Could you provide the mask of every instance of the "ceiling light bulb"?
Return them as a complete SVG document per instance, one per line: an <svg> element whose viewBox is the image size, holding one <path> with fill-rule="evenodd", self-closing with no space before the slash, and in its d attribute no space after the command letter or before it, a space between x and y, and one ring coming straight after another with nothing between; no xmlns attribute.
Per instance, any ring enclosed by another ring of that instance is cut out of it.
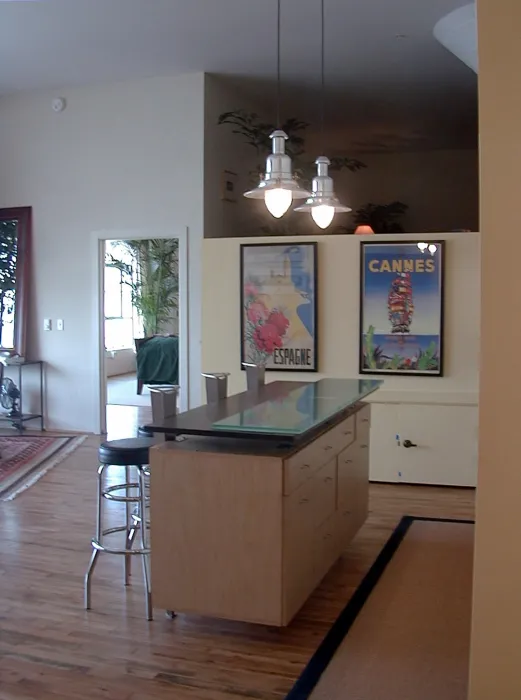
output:
<svg viewBox="0 0 521 700"><path fill-rule="evenodd" d="M418 249L419 248L421 252L423 252L427 249L428 245L428 244L424 242L421 242L417 243L417 245Z"/></svg>
<svg viewBox="0 0 521 700"><path fill-rule="evenodd" d="M428 249L432 256L436 252L437 248L437 246L433 244L430 244L428 247Z"/></svg>
<svg viewBox="0 0 521 700"><path fill-rule="evenodd" d="M292 194L291 190L276 188L277 189L265 190L265 203L268 210L275 218L281 218L287 211L290 207L292 202Z"/></svg>
<svg viewBox="0 0 521 700"><path fill-rule="evenodd" d="M311 208L311 213L312 217L315 222L320 228L325 229L330 225L333 220L335 212L335 208L333 206L325 205L322 205Z"/></svg>

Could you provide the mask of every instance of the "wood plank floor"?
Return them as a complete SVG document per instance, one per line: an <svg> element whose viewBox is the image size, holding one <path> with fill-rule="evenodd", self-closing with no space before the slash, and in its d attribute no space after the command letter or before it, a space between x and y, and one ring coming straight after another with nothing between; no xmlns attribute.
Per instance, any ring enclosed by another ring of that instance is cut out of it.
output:
<svg viewBox="0 0 521 700"><path fill-rule="evenodd" d="M370 516L367 524L289 628L281 630L181 616L171 621L159 610L153 623L146 622L140 567L135 565L132 587L125 589L122 584L122 560L102 556L93 584L93 612L83 611L83 578L90 554L89 541L94 529L96 448L100 438L90 437L77 451L14 501L0 504L0 700L82 700L104 698L112 700L150 700L174 698L178 700L225 700L245 698L272 700L284 697L360 581L403 514L464 518L474 518L474 495L472 491L422 487L372 485L371 490Z"/></svg>

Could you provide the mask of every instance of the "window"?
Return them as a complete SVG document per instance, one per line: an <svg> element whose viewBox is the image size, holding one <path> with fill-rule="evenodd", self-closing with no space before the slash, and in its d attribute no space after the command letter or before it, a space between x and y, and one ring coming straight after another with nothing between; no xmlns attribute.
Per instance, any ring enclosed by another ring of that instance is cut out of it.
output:
<svg viewBox="0 0 521 700"><path fill-rule="evenodd" d="M142 336L142 325L132 303L132 288L131 283L137 274L137 263L133 254L129 249L117 241L108 241L106 246L104 302L105 324L105 348L110 351L133 348L135 338Z"/></svg>

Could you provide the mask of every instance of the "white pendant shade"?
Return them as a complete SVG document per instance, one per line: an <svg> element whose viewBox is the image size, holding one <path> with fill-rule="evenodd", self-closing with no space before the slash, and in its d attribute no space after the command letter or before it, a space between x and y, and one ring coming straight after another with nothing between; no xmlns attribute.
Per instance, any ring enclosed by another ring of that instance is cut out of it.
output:
<svg viewBox="0 0 521 700"><path fill-rule="evenodd" d="M287 212L291 205L292 201L292 194L290 190L279 188L266 190L265 195L265 203L270 214L276 218L280 218Z"/></svg>
<svg viewBox="0 0 521 700"><path fill-rule="evenodd" d="M334 217L335 211L334 207L329 205L322 204L311 209L311 213L312 217L315 222L320 228L325 229L332 223Z"/></svg>
<svg viewBox="0 0 521 700"><path fill-rule="evenodd" d="M264 199L269 212L276 218L280 218L290 207L293 199L303 199L309 196L309 192L300 187L293 177L290 157L285 152L285 142L288 138L285 132L281 130L276 130L271 134L272 144L272 152L268 157L266 163L266 172L258 187L245 193L244 197L255 199Z"/></svg>
<svg viewBox="0 0 521 700"><path fill-rule="evenodd" d="M349 207L342 205L335 195L333 187L333 180L328 174L328 169L330 162L328 158L324 156L319 156L316 161L317 167L317 174L312 182L312 193L305 203L295 210L299 212L310 212L314 221L320 227L325 229L332 223L335 213L346 213L352 211Z"/></svg>

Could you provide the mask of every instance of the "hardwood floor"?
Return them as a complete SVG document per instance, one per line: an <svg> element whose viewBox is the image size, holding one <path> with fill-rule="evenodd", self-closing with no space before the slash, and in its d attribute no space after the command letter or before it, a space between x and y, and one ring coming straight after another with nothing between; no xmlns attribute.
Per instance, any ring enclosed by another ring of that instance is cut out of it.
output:
<svg viewBox="0 0 521 700"><path fill-rule="evenodd" d="M83 611L83 578L89 557L95 514L96 448L100 438L91 437L67 459L14 501L0 505L0 700L87 700L105 698L112 700L150 700L174 698L178 700L226 700L241 698L272 700L284 697L359 583L403 514L463 518L474 518L474 493L468 490L380 485L371 485L370 519L341 560L337 563L288 629L277 629L182 616L170 620L158 609L153 623L145 621L141 569L135 562L132 586L123 588L123 562L117 557L102 556L93 581L93 611ZM120 512L114 503L113 518Z"/></svg>
<svg viewBox="0 0 521 700"><path fill-rule="evenodd" d="M107 427L107 440L118 439L136 436L139 427L152 422L152 412L150 406L144 406L106 405Z"/></svg>

